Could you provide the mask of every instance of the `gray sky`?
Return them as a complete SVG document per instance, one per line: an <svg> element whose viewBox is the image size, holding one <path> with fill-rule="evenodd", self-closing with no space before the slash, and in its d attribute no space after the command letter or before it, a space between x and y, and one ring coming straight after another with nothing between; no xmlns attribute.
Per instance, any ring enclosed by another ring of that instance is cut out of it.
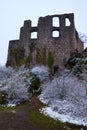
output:
<svg viewBox="0 0 87 130"><path fill-rule="evenodd" d="M26 20L31 19L33 23L31 24L36 25L37 25L38 19L41 16L51 15L56 14L73 13L74 13L75 17L75 23L76 29L77 31L82 33L86 35L87 35L87 0L52 0L17 0L0 0L0 64L5 64L7 56L8 50L8 46L9 40L14 40L19 38L20 27L23 25L24 20Z"/></svg>

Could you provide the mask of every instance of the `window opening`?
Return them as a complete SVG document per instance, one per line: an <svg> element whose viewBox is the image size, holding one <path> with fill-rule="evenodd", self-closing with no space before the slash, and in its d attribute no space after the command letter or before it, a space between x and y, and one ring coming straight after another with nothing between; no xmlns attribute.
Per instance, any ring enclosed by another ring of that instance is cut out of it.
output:
<svg viewBox="0 0 87 130"><path fill-rule="evenodd" d="M37 32L32 32L31 35L31 39L37 39Z"/></svg>
<svg viewBox="0 0 87 130"><path fill-rule="evenodd" d="M59 17L54 17L53 20L53 26L55 27L59 27L60 26L59 21Z"/></svg>
<svg viewBox="0 0 87 130"><path fill-rule="evenodd" d="M65 22L65 26L70 26L71 23L68 17L67 19L66 17Z"/></svg>
<svg viewBox="0 0 87 130"><path fill-rule="evenodd" d="M59 37L59 31L53 31L52 33L52 37L56 38Z"/></svg>

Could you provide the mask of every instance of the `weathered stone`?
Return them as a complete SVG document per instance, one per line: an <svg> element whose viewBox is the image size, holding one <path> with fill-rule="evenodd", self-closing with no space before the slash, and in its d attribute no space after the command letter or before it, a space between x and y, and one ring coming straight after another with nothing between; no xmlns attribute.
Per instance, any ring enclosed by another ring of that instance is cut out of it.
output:
<svg viewBox="0 0 87 130"><path fill-rule="evenodd" d="M27 65L29 66L33 66L37 64L44 64L48 66L48 61L47 62L49 53L50 51L53 55L54 56L52 60L53 60L53 64L49 66L55 66L55 65L59 66L59 67L64 65L66 62L68 58L70 58L71 53L75 51L75 50L79 50L77 51L80 52L83 50L83 44L81 40L79 39L78 34L75 28L74 21L74 15L72 12L71 14L55 15L48 16L39 18L37 27L33 27L31 26L31 22L30 20L24 21L24 25L20 30L20 36L19 40L10 41L9 43L8 56L6 65L9 66L14 66L12 67L18 66L18 64L14 55L14 49L15 51L19 49L18 54L20 51L21 46L24 50L23 55L22 53L21 59L22 63ZM55 18L59 18L59 21L58 26L53 25L53 19ZM37 38L32 40L31 35L33 32L37 32ZM58 35L57 37L52 34L56 31L57 31ZM70 24L67 27L67 18ZM47 49L43 52L43 48ZM45 57L47 59L45 60L44 60ZM43 59L43 54L44 56L44 58ZM43 60L45 61L43 62L42 60ZM19 58L20 60L20 55ZM45 54L43 53L47 53ZM23 62L22 60L23 58ZM21 65L20 63L19 65ZM47 63L44 63L45 62Z"/></svg>

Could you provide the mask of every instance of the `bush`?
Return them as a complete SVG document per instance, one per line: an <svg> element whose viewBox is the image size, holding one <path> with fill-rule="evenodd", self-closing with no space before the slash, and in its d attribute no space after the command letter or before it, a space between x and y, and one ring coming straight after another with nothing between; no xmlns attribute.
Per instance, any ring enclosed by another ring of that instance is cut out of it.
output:
<svg viewBox="0 0 87 130"><path fill-rule="evenodd" d="M0 93L0 103L1 105L5 103L5 95L2 93Z"/></svg>
<svg viewBox="0 0 87 130"><path fill-rule="evenodd" d="M31 84L29 88L29 92L33 94L36 92L40 93L36 90L40 90L40 80L36 75L32 75Z"/></svg>

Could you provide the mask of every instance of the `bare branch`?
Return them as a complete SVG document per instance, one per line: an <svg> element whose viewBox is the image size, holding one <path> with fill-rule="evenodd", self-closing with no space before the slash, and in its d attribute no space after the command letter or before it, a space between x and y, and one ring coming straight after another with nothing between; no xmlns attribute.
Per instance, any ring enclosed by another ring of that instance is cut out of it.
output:
<svg viewBox="0 0 87 130"><path fill-rule="evenodd" d="M79 33L79 37L83 43L87 43L87 36L84 34L80 32Z"/></svg>

